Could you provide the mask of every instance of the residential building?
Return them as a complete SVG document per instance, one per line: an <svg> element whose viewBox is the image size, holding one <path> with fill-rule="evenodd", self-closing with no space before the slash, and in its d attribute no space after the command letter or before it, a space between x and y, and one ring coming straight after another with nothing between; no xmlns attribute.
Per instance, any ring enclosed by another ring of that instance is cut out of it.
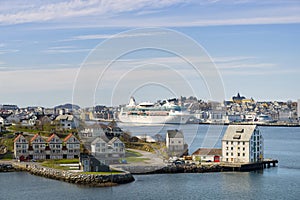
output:
<svg viewBox="0 0 300 200"><path fill-rule="evenodd" d="M32 155L31 157L36 160L41 160L46 159L46 151L45 153L46 147L46 143L45 141L40 134L36 134L30 141L31 145L31 149L29 146L29 154Z"/></svg>
<svg viewBox="0 0 300 200"><path fill-rule="evenodd" d="M110 169L108 165L106 165L92 155L84 154L80 154L80 163L81 169L85 172L106 172L110 171Z"/></svg>
<svg viewBox="0 0 300 200"><path fill-rule="evenodd" d="M166 136L166 146L169 154L175 156L180 156L184 154L185 150L184 136L182 132L182 131L176 129L174 130L168 130Z"/></svg>
<svg viewBox="0 0 300 200"><path fill-rule="evenodd" d="M63 157L68 159L71 158L79 158L80 152L80 141L71 133L64 139L65 147L64 149L63 147Z"/></svg>
<svg viewBox="0 0 300 200"><path fill-rule="evenodd" d="M21 134L19 134L14 140L14 157L17 159L22 161L28 158L29 154L29 150L28 152L29 147L29 143L25 137Z"/></svg>
<svg viewBox="0 0 300 200"><path fill-rule="evenodd" d="M63 144L62 140L55 134L53 134L48 138L47 143L48 141L48 147L50 151L49 154L46 154L46 159L62 159L63 157L63 151L62 153Z"/></svg>
<svg viewBox="0 0 300 200"><path fill-rule="evenodd" d="M126 158L125 157L125 146L124 144L119 138L115 137L112 139L108 141L105 137L97 137L91 144L91 154L96 158L102 162L102 163L107 165L117 163L119 163L120 159Z"/></svg>
<svg viewBox="0 0 300 200"><path fill-rule="evenodd" d="M120 137L123 133L122 129L118 127L116 122L114 120L108 124L104 129L104 132L107 138L108 137L110 139L114 138L115 137Z"/></svg>
<svg viewBox="0 0 300 200"><path fill-rule="evenodd" d="M82 137L99 137L103 135L104 135L103 126L104 125L100 124L96 123L96 124L86 126L82 131L80 131Z"/></svg>
<svg viewBox="0 0 300 200"><path fill-rule="evenodd" d="M78 127L79 123L78 119L72 115L64 114L65 115L61 115L57 116L55 120L57 121L60 126L61 129L73 129L77 127Z"/></svg>
<svg viewBox="0 0 300 200"><path fill-rule="evenodd" d="M222 140L222 161L226 162L235 163L241 163L258 162L263 160L263 139L262 135L260 131L256 125L229 125L226 131Z"/></svg>
<svg viewBox="0 0 300 200"><path fill-rule="evenodd" d="M210 148L198 148L192 155L192 157L194 161L209 162L219 162L221 161L222 153L222 149Z"/></svg>

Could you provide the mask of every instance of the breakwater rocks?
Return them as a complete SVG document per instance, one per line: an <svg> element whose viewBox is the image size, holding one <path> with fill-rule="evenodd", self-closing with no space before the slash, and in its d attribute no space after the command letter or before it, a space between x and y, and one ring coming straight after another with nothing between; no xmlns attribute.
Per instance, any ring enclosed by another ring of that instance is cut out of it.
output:
<svg viewBox="0 0 300 200"><path fill-rule="evenodd" d="M225 169L224 168L218 165L178 165L172 164L174 165L169 165L157 170L152 172L148 172L149 174L156 173L154 174L163 173L198 173L217 172L221 172Z"/></svg>
<svg viewBox="0 0 300 200"><path fill-rule="evenodd" d="M0 163L0 172L11 172L15 171L14 166L13 168L12 164L6 164L2 163L4 164Z"/></svg>
<svg viewBox="0 0 300 200"><path fill-rule="evenodd" d="M33 164L23 164L15 163L13 166L15 169L23 171L27 171L32 174L44 177L63 181L71 183L83 185L88 186L96 187L115 186L115 185L128 183L134 181L134 177L128 172L124 172L124 173L104 175L100 174L87 174L67 171L54 169L41 166Z"/></svg>
<svg viewBox="0 0 300 200"><path fill-rule="evenodd" d="M175 173L198 173L215 172L219 172L226 171L222 166L214 164L212 165L205 165L185 164L170 164L168 165L122 165L114 166L124 170L128 171L132 174L154 174Z"/></svg>

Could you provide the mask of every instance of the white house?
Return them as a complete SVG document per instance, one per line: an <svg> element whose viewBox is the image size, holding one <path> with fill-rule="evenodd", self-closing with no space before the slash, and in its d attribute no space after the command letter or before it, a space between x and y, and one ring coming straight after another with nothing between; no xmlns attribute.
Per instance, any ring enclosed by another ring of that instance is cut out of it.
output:
<svg viewBox="0 0 300 200"><path fill-rule="evenodd" d="M14 156L15 158L20 160L22 161L26 159L29 155L29 151L28 150L29 146L29 142L26 139L22 134L19 134L14 140Z"/></svg>
<svg viewBox="0 0 300 200"><path fill-rule="evenodd" d="M61 115L57 116L55 120L58 121L59 124L62 129L72 129L78 127L79 123L78 119L72 115L64 114L65 115Z"/></svg>
<svg viewBox="0 0 300 200"><path fill-rule="evenodd" d="M222 140L222 161L226 162L237 163L241 163L258 162L263 160L263 138L261 133L256 125L229 125Z"/></svg>
<svg viewBox="0 0 300 200"><path fill-rule="evenodd" d="M183 131L175 130L168 130L166 136L166 146L169 153L170 154L176 156L180 156L184 153L185 149L184 136L182 132Z"/></svg>
<svg viewBox="0 0 300 200"><path fill-rule="evenodd" d="M102 128L101 124L95 124L87 126L80 132L83 137L99 137L105 134L103 130L103 126Z"/></svg>
<svg viewBox="0 0 300 200"><path fill-rule="evenodd" d="M109 141L105 140L107 139L102 137L97 137L91 144L91 152L93 156L99 160L104 164L109 165L107 164L119 163L119 160L125 157L125 146L124 144L119 138L115 137Z"/></svg>

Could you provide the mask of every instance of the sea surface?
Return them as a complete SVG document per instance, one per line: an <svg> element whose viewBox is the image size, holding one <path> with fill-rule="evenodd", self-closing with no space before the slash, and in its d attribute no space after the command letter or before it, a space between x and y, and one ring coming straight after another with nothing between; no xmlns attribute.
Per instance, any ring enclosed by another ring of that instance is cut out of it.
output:
<svg viewBox="0 0 300 200"><path fill-rule="evenodd" d="M278 167L266 169L262 171L248 172L233 172L193 174L170 174L148 175L135 175L135 182L114 187L99 188L85 187L31 175L25 172L0 173L0 200L18 199L25 200L62 199L66 200L119 199L190 199L269 199L300 199L300 127L259 127L264 136L265 158L273 158L279 160ZM125 130L130 131L132 135L148 135L153 136L158 133L164 136L166 131L170 129L181 129L184 133L186 139L190 147L190 153L200 147L210 147L213 143L215 147L220 147L220 141L226 127L202 125L183 125L177 126L173 125L163 126L133 126L121 124L120 126ZM214 133L220 131L220 133Z"/></svg>

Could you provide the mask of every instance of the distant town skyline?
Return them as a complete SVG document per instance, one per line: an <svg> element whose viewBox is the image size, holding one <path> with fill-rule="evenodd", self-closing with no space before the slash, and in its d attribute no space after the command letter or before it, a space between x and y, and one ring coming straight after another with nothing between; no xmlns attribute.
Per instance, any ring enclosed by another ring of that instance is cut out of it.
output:
<svg viewBox="0 0 300 200"><path fill-rule="evenodd" d="M73 102L74 87L76 83L80 67L90 59L94 49L121 32L133 30L137 28L156 27L173 31L190 38L200 45L211 59L220 75L224 89L224 99L228 100L239 92L243 96L259 101L283 101L299 99L298 86L300 82L300 62L299 58L300 46L300 6L299 1L295 0L260 1L256 0L238 1L233 0L225 1L183 1L179 0L145 1L98 1L94 0L82 1L69 0L57 1L23 1L19 0L11 1L5 0L0 2L0 89L1 93L0 104L16 104L21 107L35 105L50 107L61 104ZM129 96L133 94L138 102L145 101L153 101L170 97L195 96L199 99L208 100L221 100L212 98L203 77L196 77L193 71L183 66L176 56L160 52L146 51L124 56L115 63L116 69L109 74L105 84L96 85L94 104L105 105L126 104L129 100ZM137 90L116 97L112 100L112 91L117 87L108 80L114 78L112 74L119 74L127 83L120 85L125 88L130 85ZM184 74L185 80L191 83L193 92L180 87L183 82L175 82ZM141 43L147 39L148 34L132 34L125 37L141 39ZM135 85L136 77L147 76L149 80L143 84ZM126 67L134 65L140 69L128 75L129 71ZM164 80L177 87L171 89L165 83L161 84L158 80ZM141 60L155 65L142 68ZM156 77L157 80L149 81L151 77ZM86 102L86 106L92 106L90 102ZM173 41L176 46L178 41Z"/></svg>

